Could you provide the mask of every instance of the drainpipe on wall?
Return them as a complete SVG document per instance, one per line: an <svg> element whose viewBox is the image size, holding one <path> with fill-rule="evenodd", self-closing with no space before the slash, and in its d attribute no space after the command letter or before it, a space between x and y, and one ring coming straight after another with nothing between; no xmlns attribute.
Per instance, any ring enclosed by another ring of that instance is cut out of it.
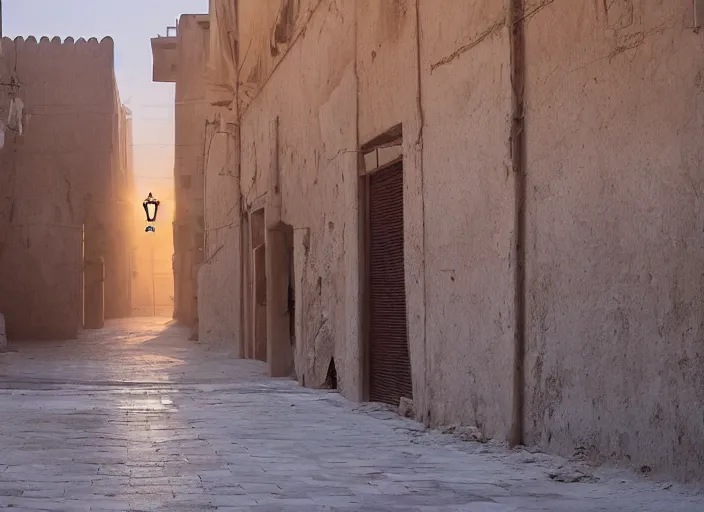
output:
<svg viewBox="0 0 704 512"><path fill-rule="evenodd" d="M511 91L512 101L511 154L514 183L515 216L514 220L515 244L514 284L515 292L514 308L515 312L514 341L514 357L512 415L509 441L512 446L524 444L525 363L526 293L525 275L526 261L525 251L526 227L526 155L524 113L525 71L526 66L525 53L525 0L509 0L508 20L511 58Z"/></svg>
<svg viewBox="0 0 704 512"><path fill-rule="evenodd" d="M235 149L237 156L236 167L237 191L240 203L240 255L239 259L240 283L239 289L240 309L239 334L240 338L239 349L241 358L246 358L247 352L245 347L249 340L247 340L246 317L247 310L245 306L247 298L245 281L247 275L245 271L246 260L244 256L248 241L248 232L246 228L248 224L244 222L247 212L245 197L243 192L241 178L242 160L241 147L242 149L241 116L239 103L240 87L240 42L239 23L240 17L239 0L234 0L235 26L231 28L235 31L234 61L235 67L234 101L233 106L236 126Z"/></svg>
<svg viewBox="0 0 704 512"><path fill-rule="evenodd" d="M7 348L7 340L5 322L4 316L0 312L0 352L4 352ZM0 57L2 54L2 48L1 48L3 33L2 10L2 0L0 0ZM4 148L4 130L3 128L0 134L0 149Z"/></svg>

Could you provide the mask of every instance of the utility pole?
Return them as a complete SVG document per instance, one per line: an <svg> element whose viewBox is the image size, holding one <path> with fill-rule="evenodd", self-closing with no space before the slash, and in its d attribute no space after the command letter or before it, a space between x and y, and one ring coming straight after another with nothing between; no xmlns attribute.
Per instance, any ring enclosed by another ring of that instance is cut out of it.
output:
<svg viewBox="0 0 704 512"><path fill-rule="evenodd" d="M156 317L156 303L155 282L155 275L154 273L155 269L154 265L155 241L154 237L155 233L151 233L151 266L152 291L153 307L153 316Z"/></svg>

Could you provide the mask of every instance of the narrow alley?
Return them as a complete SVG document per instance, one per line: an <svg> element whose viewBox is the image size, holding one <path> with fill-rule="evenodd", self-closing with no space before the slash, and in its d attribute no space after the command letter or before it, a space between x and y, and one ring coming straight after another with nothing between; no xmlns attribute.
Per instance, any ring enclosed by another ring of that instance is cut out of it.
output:
<svg viewBox="0 0 704 512"><path fill-rule="evenodd" d="M304 389L291 380L267 379L263 363L235 358L228 347L188 341L188 330L154 318L113 321L100 331L86 331L77 342L25 342L0 355L0 411L0 508L33 511L91 510L238 511L454 511L479 512L538 511L703 511L704 497L680 487L613 469L581 470L550 456L507 450L498 445L465 442L444 434L423 430L422 425L375 406L351 403L336 393Z"/></svg>

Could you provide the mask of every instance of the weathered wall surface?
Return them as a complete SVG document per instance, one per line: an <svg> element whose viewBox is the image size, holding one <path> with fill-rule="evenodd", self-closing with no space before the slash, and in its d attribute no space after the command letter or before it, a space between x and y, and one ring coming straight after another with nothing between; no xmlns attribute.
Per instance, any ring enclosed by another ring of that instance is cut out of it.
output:
<svg viewBox="0 0 704 512"><path fill-rule="evenodd" d="M296 280L296 361L298 379L315 388L324 383L330 360L334 357L341 390L349 396L356 396L359 382L359 363L354 346L358 317L355 310L348 316L349 301L356 301L358 290L355 253L357 234L357 183L356 83L354 73L354 2L323 2L314 7L302 8L289 19L292 27L305 26L305 30L279 26L279 33L294 33L287 39L298 41L290 49L280 44L276 72L260 82L267 85L256 92L243 93L253 97L242 116L242 191L246 209L267 192L269 176L277 144L272 133L272 123L279 117L278 157L281 177L282 221L294 229L294 261ZM248 76L247 69L273 57L269 48L270 57L253 54L242 60L243 77ZM247 24L253 33L269 33L269 25L252 27L250 20L240 14L240 27ZM243 14L254 8L257 2L241 2ZM247 48L250 44L243 36L239 48Z"/></svg>
<svg viewBox="0 0 704 512"><path fill-rule="evenodd" d="M323 385L331 358L335 359L341 393L356 400L365 396L361 321L358 157L365 144L394 127L403 128L405 262L408 327L416 417L430 423L468 423L499 439L507 439L512 418L516 308L516 227L518 207L511 151L512 99L511 68L512 49L505 3L482 0L438 2L434 0L280 1L241 0L239 14L242 212L265 206L276 176L281 174L282 222L293 227L296 366L299 382L314 387ZM614 458L673 472L686 479L701 474L702 424L703 239L701 149L702 36L693 32L691 2L680 0L667 7L653 0L580 3L545 1L526 5L527 273L525 442L567 455L577 452L599 459ZM215 198L222 220L233 199ZM242 249L246 267L253 256Z"/></svg>
<svg viewBox="0 0 704 512"><path fill-rule="evenodd" d="M421 35L422 106L425 124L423 132L423 165L425 208L426 335L431 422L444 423L460 422L477 426L490 435L505 439L510 422L511 381L513 358L513 292L512 251L514 209L513 178L510 168L510 80L508 31L505 25L505 4L486 0L439 3L428 0L420 2Z"/></svg>
<svg viewBox="0 0 704 512"><path fill-rule="evenodd" d="M40 42L30 39L3 40L3 76L8 78L14 73L20 85L18 95L27 106L28 120L22 137L10 136L0 155L0 188L2 192L0 266L0 309L5 313L11 338L74 337L82 325L82 286L83 228L85 224L85 258L117 258L116 251L124 250L128 264L127 246L121 248L114 235L119 212L116 205L116 188L123 182L115 175L120 163L117 152L119 107L113 72L113 43L111 39L79 41L42 38ZM119 300L130 297L122 291L129 286L122 282L114 287L106 286L106 294L120 310ZM4 87L2 98L4 116L7 112L7 92ZM107 266L106 273L116 278L112 271L121 262ZM122 270L121 274L129 284L128 274Z"/></svg>
<svg viewBox="0 0 704 512"><path fill-rule="evenodd" d="M279 156L282 175L284 222L292 225L295 233L297 370L299 379L314 387L323 384L330 359L334 356L344 394L361 398L358 208L357 157L355 149L395 126L403 126L407 292L414 395L421 417L434 422L469 422L502 436L508 428L510 378L497 385L491 377L498 373L510 374L513 337L511 251L513 216L513 182L507 170L510 102L507 34L502 6L466 5L439 5L433 2L396 1L383 3L359 0L353 7L329 0L295 11L288 27L280 27L281 13L253 2L241 2L241 52L250 47L241 65L246 86L241 93L246 110L242 124L242 186L246 202L265 194L273 142L269 123L280 116ZM294 47L255 52L272 33L289 33ZM452 53L479 38L481 43L469 52ZM418 41L417 7L421 13L421 45ZM480 7L486 16L469 16ZM423 113L427 122L422 135L420 123ZM261 74L261 70L275 69L273 75ZM350 130L358 120L357 134Z"/></svg>
<svg viewBox="0 0 704 512"><path fill-rule="evenodd" d="M111 167L109 175L110 193L105 203L99 207L106 211L107 221L98 229L107 234L106 246L101 251L105 260L105 317L109 319L130 317L132 313L131 302L131 249L132 243L131 230L133 226L132 215L134 207L133 173L127 160L132 141L127 132L128 128L127 110L122 106L113 70L112 126Z"/></svg>
<svg viewBox="0 0 704 512"><path fill-rule="evenodd" d="M240 232L241 215L239 187L237 130L234 122L227 123L225 111L218 115L214 115L207 128L206 137L205 188L205 258L198 275L198 300L199 340L206 342L222 342L240 348L240 290L241 274L240 259L241 255Z"/></svg>
<svg viewBox="0 0 704 512"><path fill-rule="evenodd" d="M704 186L702 129L704 58L701 35L692 31L692 2L681 0L665 3L646 0L622 0L615 2L549 3L529 21L527 30L528 80L527 93L529 222L528 265L529 333L527 424L530 442L570 456L578 450L597 459L612 457L677 473L681 478L701 476L704 456L704 279L704 222L702 192Z"/></svg>
<svg viewBox="0 0 704 512"><path fill-rule="evenodd" d="M199 339L206 342L223 342L238 350L243 349L242 336L242 303L241 298L242 262L242 216L239 168L240 157L236 94L237 88L237 30L236 9L232 2L221 0L211 0L210 8L208 80L206 97L213 107L207 122L205 136L205 192L204 210L205 224L204 261L199 271L198 290Z"/></svg>
<svg viewBox="0 0 704 512"><path fill-rule="evenodd" d="M240 66L240 89L241 113L272 75L279 63L283 61L291 46L304 34L304 30L313 15L321 6L321 0L263 0L257 1L245 0L238 3L238 23Z"/></svg>
<svg viewBox="0 0 704 512"><path fill-rule="evenodd" d="M414 394L420 417L439 422L466 422L478 425L496 435L506 434L510 405L510 378L497 385L491 377L498 373L510 374L513 336L511 250L513 219L513 181L507 170L510 100L508 61L510 56L502 6L442 5L432 2L398 1L381 3L361 0L353 6L329 0L301 7L289 16L260 3L242 1L240 19L244 116L242 124L242 187L245 203L266 194L272 151L271 122L279 116L279 158L282 177L284 222L293 226L296 293L296 361L299 380L314 387L323 384L331 357L335 358L343 393L359 398L362 392L360 335L357 148L395 126L402 125L405 181L406 281ZM264 45L285 32L294 47ZM477 39L482 43L470 51L453 52ZM417 7L421 13L422 41L418 44ZM424 113L426 122L424 135L419 124ZM486 16L469 16L479 8Z"/></svg>
<svg viewBox="0 0 704 512"><path fill-rule="evenodd" d="M175 318L188 325L194 324L198 314L198 270L203 260L204 228L204 165L206 122L210 110L206 100L206 72L209 35L206 16L184 15L180 18L178 27L179 41L176 82L175 193L176 207L174 225Z"/></svg>
<svg viewBox="0 0 704 512"><path fill-rule="evenodd" d="M408 331L413 381L414 400L421 418L427 417L428 409L427 398L425 337L424 332L425 311L424 304L424 233L423 226L424 204L422 170L420 93L418 67L417 13L415 0L407 0L383 3L372 0L361 0L357 2L357 36L356 49L359 104L359 141L362 146L397 125L401 125L403 134L404 200L406 295L408 311ZM360 250L356 245L345 249L357 256ZM353 306L358 310L360 306L358 300Z"/></svg>

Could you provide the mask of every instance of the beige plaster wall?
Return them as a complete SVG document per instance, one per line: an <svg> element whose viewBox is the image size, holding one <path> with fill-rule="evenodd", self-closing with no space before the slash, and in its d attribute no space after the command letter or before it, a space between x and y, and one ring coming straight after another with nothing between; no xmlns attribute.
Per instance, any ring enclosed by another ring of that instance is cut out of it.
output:
<svg viewBox="0 0 704 512"><path fill-rule="evenodd" d="M108 237L103 253L105 261L105 318L110 319L128 317L132 315L131 300L131 263L130 259L132 242L133 214L135 203L133 185L133 172L127 159L127 155L132 143L131 134L128 139L126 109L122 106L116 81L113 70L113 98L112 105L113 117L111 125L112 135L110 182L111 192L107 203L102 206L107 210L108 220L106 225L97 229L106 233Z"/></svg>
<svg viewBox="0 0 704 512"><path fill-rule="evenodd" d="M354 28L355 4L351 2L323 2L311 10L302 8L291 22L293 26L303 26L292 39L297 42L289 49L282 47L276 72L263 80L266 85L255 92L244 93L252 97L242 115L242 170L241 185L245 210L266 193L276 145L272 132L272 123L279 116L279 160L281 179L282 221L294 229L294 261L296 280L296 369L299 380L314 388L323 384L331 358L335 359L340 388L348 396L359 396L359 363L356 346L358 318L356 304L358 291L356 253L357 241L357 180L356 83L354 71ZM254 34L270 32L266 25L257 26L242 14L239 25ZM259 57L250 50L249 58L242 57L242 69L247 70L250 62L267 61L268 56ZM240 2L242 13L255 8L256 2ZM249 43L243 30L239 48L247 48Z"/></svg>
<svg viewBox="0 0 704 512"><path fill-rule="evenodd" d="M238 168L238 134L236 124L232 118L228 123L227 108L220 113L211 117L206 132L205 190L205 257L198 276L198 298L199 340L206 342L223 342L239 350L241 337L240 302L241 271L240 260L241 254L240 231L241 215Z"/></svg>
<svg viewBox="0 0 704 512"><path fill-rule="evenodd" d="M484 0L457 2L420 2L423 130L423 165L425 210L426 342L427 348L430 422L435 423L461 423L475 425L489 435L504 439L509 429L513 354L513 256L514 188L508 141L510 133L510 53L503 3Z"/></svg>
<svg viewBox="0 0 704 512"><path fill-rule="evenodd" d="M260 88L264 86L293 43L299 39L312 16L321 6L321 0L243 0L238 3L238 22L240 69L240 99L242 111L257 94Z"/></svg>
<svg viewBox="0 0 704 512"><path fill-rule="evenodd" d="M237 117L237 104L235 100L237 63L236 46L238 39L235 6L230 2L217 0L210 2L211 13L219 12L221 16L211 16L209 29L211 46L209 50L207 99L213 107L207 120L205 136L204 206L205 228L204 261L199 271L198 289L199 339L206 342L223 342L244 356L242 313L242 217L240 181L239 123ZM222 53L214 54L219 48Z"/></svg>
<svg viewBox="0 0 704 512"><path fill-rule="evenodd" d="M195 323L198 313L197 295L198 291L198 270L203 260L204 226L204 162L206 135L206 123L210 107L206 100L206 70L209 35L205 17L191 14L181 16L178 27L179 41L176 84L175 141L175 192L176 208L174 222L175 315L176 319L190 325Z"/></svg>
<svg viewBox="0 0 704 512"><path fill-rule="evenodd" d="M357 148L396 125L402 125L405 181L406 281L414 391L419 417L432 422L460 422L477 424L490 433L503 437L509 425L513 329L511 251L513 220L513 182L509 173L508 149L510 101L508 40L501 5L398 1L381 3L364 0L348 3L325 1L309 10L301 9L292 21L294 46L257 55L263 35L277 32L274 23L282 17L265 13L267 6L241 1L240 28L244 80L257 69L274 69L273 74L261 76L242 92L245 109L242 124L242 190L247 203L266 193L273 144L270 123L280 116L279 157L282 176L284 222L293 225L296 290L296 361L299 380L314 387L323 384L331 356L335 358L343 393L356 399L362 396L362 371L360 331ZM482 41L470 51L453 52L478 38ZM417 8L421 13L421 41L418 45ZM498 385L493 378L497 373L508 376ZM477 10L487 13L482 16L470 16Z"/></svg>
<svg viewBox="0 0 704 512"><path fill-rule="evenodd" d="M536 12L527 24L528 268L528 412L526 424L529 442L569 456L577 451L597 460L613 458L690 478L702 477L704 452L704 294L704 251L702 101L704 58L702 35L693 31L692 1L681 0L665 3L648 0L620 0L616 2L555 2Z"/></svg>
<svg viewBox="0 0 704 512"><path fill-rule="evenodd" d="M241 0L239 17L242 211L264 204L276 159L281 177L282 221L293 226L296 299L296 368L299 381L314 388L323 384L331 356L335 358L342 394L355 400L363 397L359 282L358 149L395 125L403 128L406 283L409 337L416 417L430 423L472 424L501 441L507 438L511 422L515 316L515 187L510 150L511 108L511 53L505 3L484 0L305 1ZM692 31L692 3L680 0L666 7L653 0L605 2L540 2L527 4L527 270L526 443L558 453L628 461L690 478L701 475L702 333L703 243L700 100L702 36ZM236 203L220 198L218 208ZM271 128L279 118L278 138Z"/></svg>
<svg viewBox="0 0 704 512"><path fill-rule="evenodd" d="M74 337L82 325L82 304L81 261L83 252L82 233L85 224L85 252L87 259L103 255L110 262L105 272L117 280L117 268L126 281L112 287L106 282L106 298L116 303L130 295L122 292L129 286L129 275L124 269L119 251L125 250L127 263L129 247L122 247L114 234L120 229L117 187L122 183L116 175L119 163L116 147L118 140L119 97L115 86L113 68L113 43L111 39L79 41L29 37L3 41L2 76L8 78L14 72L20 84L19 95L27 106L28 120L22 137L9 137L0 155L0 190L2 194L0 264L0 308L6 316L10 336L15 338ZM1 97L3 111L6 116L8 99L4 88Z"/></svg>

